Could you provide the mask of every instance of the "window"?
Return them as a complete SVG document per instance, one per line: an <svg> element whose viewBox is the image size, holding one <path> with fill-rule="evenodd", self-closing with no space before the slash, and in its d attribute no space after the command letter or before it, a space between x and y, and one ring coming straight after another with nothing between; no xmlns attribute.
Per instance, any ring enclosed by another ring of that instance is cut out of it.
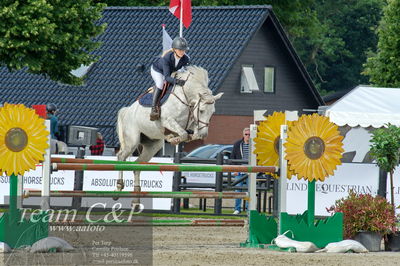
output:
<svg viewBox="0 0 400 266"><path fill-rule="evenodd" d="M71 71L71 74L75 76L76 77L80 78L84 76L88 71L90 67L91 67L93 63L92 62L89 66L85 65L81 65L80 67L76 69Z"/></svg>
<svg viewBox="0 0 400 266"><path fill-rule="evenodd" d="M241 76L241 93L252 93L252 91L258 91L259 89L255 76L252 65L242 65Z"/></svg>
<svg viewBox="0 0 400 266"><path fill-rule="evenodd" d="M264 68L264 92L268 92L270 93L275 91L275 68L270 66Z"/></svg>

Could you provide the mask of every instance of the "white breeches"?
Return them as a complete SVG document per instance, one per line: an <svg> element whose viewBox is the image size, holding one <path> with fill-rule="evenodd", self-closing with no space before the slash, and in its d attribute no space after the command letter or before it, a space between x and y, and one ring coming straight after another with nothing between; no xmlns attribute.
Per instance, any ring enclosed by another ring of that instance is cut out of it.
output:
<svg viewBox="0 0 400 266"><path fill-rule="evenodd" d="M152 78L155 83L156 87L160 90L162 90L165 78L164 78L163 74L158 72L153 69L153 66L151 66L151 74Z"/></svg>

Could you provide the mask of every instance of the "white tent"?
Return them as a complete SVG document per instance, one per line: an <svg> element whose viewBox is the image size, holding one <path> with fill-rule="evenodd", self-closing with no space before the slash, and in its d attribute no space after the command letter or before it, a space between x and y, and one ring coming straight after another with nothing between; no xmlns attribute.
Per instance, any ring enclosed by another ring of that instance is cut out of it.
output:
<svg viewBox="0 0 400 266"><path fill-rule="evenodd" d="M348 125L352 127L360 126L363 127L367 127L371 126L377 128L384 126L384 124L389 123L400 127L400 88L379 88L360 85L355 88L345 95L342 98L326 109L325 115L329 117L330 121L340 126Z"/></svg>

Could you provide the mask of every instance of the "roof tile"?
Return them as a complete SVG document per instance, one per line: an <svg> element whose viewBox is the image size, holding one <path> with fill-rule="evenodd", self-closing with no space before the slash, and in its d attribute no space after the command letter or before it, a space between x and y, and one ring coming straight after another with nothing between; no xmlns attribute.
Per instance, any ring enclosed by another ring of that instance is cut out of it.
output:
<svg viewBox="0 0 400 266"><path fill-rule="evenodd" d="M103 133L107 145L116 146L118 142L115 130L117 112L121 107L129 105L152 84L149 68L153 60L161 54L162 44L162 37L161 24L167 24L167 30L172 37L178 35L179 21L164 7L109 7L104 10L103 16L100 21L108 24L106 32L97 38L104 44L93 53L101 59L91 67L87 76L85 85L77 87L54 82L39 75L34 75L21 71L11 73L5 68L0 68L0 102L24 103L26 105L54 102L59 108L59 117L61 126L73 124L99 127ZM269 6L243 6L239 7L193 7L193 25L183 33L190 43L193 64L199 65L208 70L210 78L210 89L217 90L234 61L240 48L244 45L258 27L264 20L269 11ZM146 71L138 71L137 66L144 64Z"/></svg>

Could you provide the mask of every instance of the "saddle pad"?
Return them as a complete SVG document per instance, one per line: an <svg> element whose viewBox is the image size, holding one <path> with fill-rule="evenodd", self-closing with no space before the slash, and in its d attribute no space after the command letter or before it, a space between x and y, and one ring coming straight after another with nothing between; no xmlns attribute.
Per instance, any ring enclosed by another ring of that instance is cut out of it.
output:
<svg viewBox="0 0 400 266"><path fill-rule="evenodd" d="M153 93L146 93L146 94L142 96L139 100L139 104L145 107L152 107L152 105ZM160 101L160 107L166 101L171 93L172 89L171 86L166 92L165 94Z"/></svg>

